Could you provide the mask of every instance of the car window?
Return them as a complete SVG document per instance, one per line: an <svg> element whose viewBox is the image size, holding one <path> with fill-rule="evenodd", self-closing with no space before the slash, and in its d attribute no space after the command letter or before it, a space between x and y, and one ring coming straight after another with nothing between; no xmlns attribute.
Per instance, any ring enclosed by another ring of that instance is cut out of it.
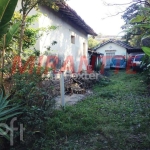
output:
<svg viewBox="0 0 150 150"><path fill-rule="evenodd" d="M141 59L142 59L144 55L138 55L136 56L135 57L135 61L141 61Z"/></svg>
<svg viewBox="0 0 150 150"><path fill-rule="evenodd" d="M115 60L125 60L122 58L112 58Z"/></svg>
<svg viewBox="0 0 150 150"><path fill-rule="evenodd" d="M114 57L113 58L113 59L120 60L126 59L125 58L120 56L116 56Z"/></svg>

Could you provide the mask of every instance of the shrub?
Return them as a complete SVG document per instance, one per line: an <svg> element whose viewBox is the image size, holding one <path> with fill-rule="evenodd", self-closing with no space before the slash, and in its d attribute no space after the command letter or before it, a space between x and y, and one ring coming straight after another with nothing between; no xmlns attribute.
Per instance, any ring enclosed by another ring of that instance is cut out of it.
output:
<svg viewBox="0 0 150 150"><path fill-rule="evenodd" d="M24 141L20 143L19 135L19 131L15 133L15 141L16 141L13 149L20 149L22 150L22 147L25 147L29 149L41 149L43 140L46 140L45 132L45 124L47 119L52 113L54 109L55 102L50 92L53 88L51 86L45 88L45 86L42 81L50 82L50 78L46 77L43 77L42 74L43 73L39 74L36 73L36 69L34 69L32 74L27 72L21 74L19 73L14 74L12 77L13 84L11 94L12 92L12 97L11 97L13 102L17 102L23 105L23 113L18 119L17 125L22 124L23 124L24 128L25 128L24 137Z"/></svg>
<svg viewBox="0 0 150 150"><path fill-rule="evenodd" d="M146 81L149 85L150 83L150 56L146 55L145 56L141 64L141 67L145 69L143 69L143 74L144 74L146 78Z"/></svg>
<svg viewBox="0 0 150 150"><path fill-rule="evenodd" d="M4 88L2 88L1 90L0 88L1 93L0 91L0 123L4 123L8 124L7 123L6 121L11 119L13 117L21 113L20 109L21 109L20 105L15 104L14 106L14 104L10 104L10 96L6 96L5 93ZM3 135L1 136L0 137L0 144L1 148L5 148L3 149L7 148L5 147L5 143L7 143L7 141L3 138L6 138L9 142L10 138L8 134L5 135L5 133L4 135L5 129L2 128L4 127L0 127L0 135ZM10 128L6 126L6 128L9 132L11 130Z"/></svg>

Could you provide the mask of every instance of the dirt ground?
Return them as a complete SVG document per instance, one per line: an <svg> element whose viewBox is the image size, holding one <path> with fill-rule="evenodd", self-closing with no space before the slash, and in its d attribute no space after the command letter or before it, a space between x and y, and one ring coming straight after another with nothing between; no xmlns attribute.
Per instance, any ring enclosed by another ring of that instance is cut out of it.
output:
<svg viewBox="0 0 150 150"><path fill-rule="evenodd" d="M85 94L79 94L65 95L64 97L65 101L65 105L68 106L69 105L73 105L77 103L77 102L82 100L86 98L88 96L92 94L93 94L92 90L87 90ZM61 106L61 96L57 96L55 99L56 103L56 108L62 107Z"/></svg>

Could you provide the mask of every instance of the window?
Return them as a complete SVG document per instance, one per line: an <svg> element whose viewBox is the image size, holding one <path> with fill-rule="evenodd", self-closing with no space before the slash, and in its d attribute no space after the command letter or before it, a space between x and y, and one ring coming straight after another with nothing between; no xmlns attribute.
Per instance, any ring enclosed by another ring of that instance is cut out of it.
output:
<svg viewBox="0 0 150 150"><path fill-rule="evenodd" d="M71 43L74 44L75 44L75 36L73 35L71 35Z"/></svg>
<svg viewBox="0 0 150 150"><path fill-rule="evenodd" d="M83 43L83 54L85 57L86 53L86 45L87 44Z"/></svg>
<svg viewBox="0 0 150 150"><path fill-rule="evenodd" d="M135 61L141 61L144 55L136 55L135 57Z"/></svg>

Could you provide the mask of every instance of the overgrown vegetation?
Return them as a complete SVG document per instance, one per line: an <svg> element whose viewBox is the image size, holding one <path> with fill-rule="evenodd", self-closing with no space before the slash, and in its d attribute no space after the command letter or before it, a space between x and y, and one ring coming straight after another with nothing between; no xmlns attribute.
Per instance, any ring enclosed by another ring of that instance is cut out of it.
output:
<svg viewBox="0 0 150 150"><path fill-rule="evenodd" d="M9 95L5 95L4 89L3 91L1 88L0 93L0 123L6 123L7 120L21 113L21 107L17 104L13 106L14 105L10 105L10 97ZM4 126L2 127L1 125L0 130L0 135L2 135L7 139L9 140L10 138L10 136L6 134L5 135L5 130L4 128L3 130ZM5 128L9 131L12 130L8 127ZM1 138L0 141L1 143Z"/></svg>
<svg viewBox="0 0 150 150"><path fill-rule="evenodd" d="M150 1L148 0L142 1L138 0L132 3L126 10L122 17L124 18L125 24L123 27L123 28L126 32L125 36L126 38L126 42L130 43L133 46L137 47L141 47L145 55L144 61L142 62L141 66L143 69L144 70L143 73L145 75L146 81L148 84L149 86L150 82L150 43L150 25L149 27L150 19L149 15L150 13Z"/></svg>
<svg viewBox="0 0 150 150"><path fill-rule="evenodd" d="M1 74L0 81L0 86L3 90L0 96L0 123L10 124L11 118L17 115L17 122L13 125L17 127L23 124L27 131L25 135L26 141L20 144L20 130L16 131L15 136L12 138L15 142L14 149L18 149L24 147L35 148L42 144L42 140L36 141L37 138L42 138L42 134L45 133L45 124L48 116L52 113L54 106L53 94L49 93L53 87L50 86L49 89L43 88L44 85L42 84L43 80L49 81L49 78L43 77L43 73L48 71L48 69L44 69L40 72L41 66L40 69L36 62L35 67L33 61L26 65L26 59L31 56L34 60L34 57L39 56L39 51L30 50L31 46L33 46L37 40L39 31L48 32L53 29L57 28L53 26L51 27L40 29L33 29L30 25L36 20L39 15L27 16L30 11L37 6L38 2L43 3L54 7L56 3L50 3L53 1L36 1L22 0L22 10L19 11L24 13L22 14L14 12L18 0L8 0L0 2L0 7L2 8L0 11L0 50L1 48L0 55L1 60L0 67ZM9 134L2 136L5 128L0 128L0 143L1 149L10 149L10 145ZM17 54L21 55L22 53L22 58L17 60L13 58L18 57ZM5 92L9 93L9 97L4 97ZM27 65L34 67L30 70ZM20 25L22 29L18 30ZM12 130L10 128L6 128L8 130ZM18 37L20 33L20 39ZM5 140L6 137L9 140ZM22 22L21 24L20 19ZM22 112L22 114L19 113Z"/></svg>
<svg viewBox="0 0 150 150"><path fill-rule="evenodd" d="M150 140L149 117L150 113L149 108L149 98L143 78L141 74L136 74L132 75L121 72L117 74L112 73L111 83L106 77L95 87L93 95L73 106L67 107L62 110L54 110L54 104L53 95L49 91L54 87L43 88L43 80L49 81L49 78L42 77L44 70L37 74L38 66L36 63L34 70L30 70L25 64L27 56L39 56L39 52L28 49L34 45L37 39L37 34L40 29L36 30L30 27L33 22L39 15L28 17L29 12L34 8L37 8L38 3L47 4L55 9L55 0L50 0L51 3L45 0L40 1L38 0L22 0L22 9L20 10L21 14L17 13L13 14L17 1L18 0L6 0L1 2L0 5L4 5L5 10L1 9L0 12L0 26L1 68L1 85L7 81L10 85L6 92L10 94L8 98L4 96L4 89L2 92L0 98L0 123L4 123L9 124L11 117L17 116L17 122L14 124L16 128L21 124L23 124L25 129L24 136L24 141L20 141L20 131L16 131L14 134L14 146L11 147L7 137L0 136L0 143L1 149L21 150L26 149L34 150L35 149L41 150L58 149L138 149L148 149ZM24 59L19 61L25 66L20 70L21 66L18 66L15 71L12 63L12 59L17 54L22 55ZM101 64L99 63L95 69L99 68ZM4 132L2 128L0 128L0 133ZM55 27L49 27L48 29L55 29ZM33 61L29 65L34 66ZM19 31L18 29L19 25L21 25ZM150 75L148 71L147 76ZM22 113L20 115L20 108ZM6 88L8 86L4 84Z"/></svg>
<svg viewBox="0 0 150 150"><path fill-rule="evenodd" d="M88 38L88 48L91 49L98 45L99 45L100 42L95 39L91 36Z"/></svg>
<svg viewBox="0 0 150 150"><path fill-rule="evenodd" d="M150 100L147 92L146 85L141 74L129 74L123 71L122 71L117 74L112 71L111 78L111 82L104 80L101 84L96 86L94 90L95 91L94 95L93 95L73 106L66 107L63 111L61 110L55 110L52 115L48 120L45 127L46 129L45 144L42 150L56 149L81 149L85 150L89 149L93 150L98 149L111 149L109 150L118 149L124 150L143 149L148 149L150 141L150 127L149 129L150 121L149 117L150 113Z"/></svg>

